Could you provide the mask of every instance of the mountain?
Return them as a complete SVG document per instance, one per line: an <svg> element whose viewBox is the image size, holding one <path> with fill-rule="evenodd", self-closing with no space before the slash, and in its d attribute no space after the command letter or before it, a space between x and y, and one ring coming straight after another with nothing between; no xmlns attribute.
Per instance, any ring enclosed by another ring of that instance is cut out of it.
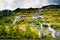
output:
<svg viewBox="0 0 60 40"><path fill-rule="evenodd" d="M48 6L43 6L42 9L49 8L60 8L60 5L46 5Z"/></svg>
<svg viewBox="0 0 60 40"><path fill-rule="evenodd" d="M60 31L60 5L46 5L48 6L44 6L41 8L36 8L22 9L18 8L12 11L10 10L4 10L0 11L0 36L1 34L0 38L18 38L22 37L20 36L21 34L22 36L23 37L28 38L32 37L31 33L32 34L35 35L33 37L37 37L35 38L39 37L36 35L38 35L38 31L34 30L37 28L40 28L41 27L39 23L43 23L43 25L44 27L48 27L47 23L51 24L51 27L56 30L59 31ZM29 27L31 27L31 32L28 31L30 31ZM27 30L27 35L28 33L27 37L26 36L26 32ZM36 18L37 19L34 18L35 16ZM46 31L45 28L44 31ZM51 33L49 35L52 33L48 32L49 33ZM40 15L40 19L39 17ZM3 32L3 36L2 34ZM40 10L39 11L39 9L40 9ZM41 10L42 9L44 10ZM14 23L14 24L13 25L13 23ZM33 28L32 29L32 27L33 27ZM25 28L26 28L26 29L25 30ZM47 29L48 28L46 28L46 29ZM25 35L23 35L23 34L24 34ZM5 36L6 36L7 37L5 37ZM28 37L28 36L29 36L30 37Z"/></svg>

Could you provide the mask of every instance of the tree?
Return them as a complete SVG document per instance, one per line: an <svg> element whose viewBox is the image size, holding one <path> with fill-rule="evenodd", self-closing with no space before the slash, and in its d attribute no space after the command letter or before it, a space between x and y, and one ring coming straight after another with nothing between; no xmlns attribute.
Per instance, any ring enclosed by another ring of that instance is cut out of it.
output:
<svg viewBox="0 0 60 40"><path fill-rule="evenodd" d="M12 12L11 10L2 10L1 14L4 16L7 16L13 13Z"/></svg>

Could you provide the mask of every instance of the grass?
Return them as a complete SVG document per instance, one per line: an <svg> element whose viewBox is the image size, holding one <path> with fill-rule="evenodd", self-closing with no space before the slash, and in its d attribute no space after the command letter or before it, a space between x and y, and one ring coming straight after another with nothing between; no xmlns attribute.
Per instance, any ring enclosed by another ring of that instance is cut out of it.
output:
<svg viewBox="0 0 60 40"><path fill-rule="evenodd" d="M28 39L33 40L37 40L35 39L39 40L59 40L60 38L60 37L52 38L51 34L50 36L51 33L49 32L48 31L47 36L41 35L43 36L39 39L38 38L38 30L35 29L35 25L37 25L36 29L37 28L39 28L40 27L39 22L42 22L42 19L37 18L39 19L33 19L35 20L31 23L28 22L32 19L33 14L37 12L37 9L33 10L21 10L21 11L11 15L3 18L3 19L0 20L0 38L5 38L3 39L7 38L8 40L8 38L11 39L9 38L14 39L18 38L16 39L28 40ZM60 31L60 24L59 26L60 22L60 8L58 9L59 8L54 9L56 8L46 8L42 11L40 11L42 12L38 14L45 17L44 18L46 21L46 23L49 23L53 26L51 27L58 31ZM11 26L12 22L16 16L20 16L21 15L25 15L25 19L22 20L13 25L12 24ZM44 31L46 31L47 28L43 30ZM48 27L45 25L44 25L44 26ZM56 12L56 10L57 10L57 11ZM30 28L31 27L33 28ZM26 29L25 30L25 28L26 28ZM24 38L25 39L23 39L23 38Z"/></svg>

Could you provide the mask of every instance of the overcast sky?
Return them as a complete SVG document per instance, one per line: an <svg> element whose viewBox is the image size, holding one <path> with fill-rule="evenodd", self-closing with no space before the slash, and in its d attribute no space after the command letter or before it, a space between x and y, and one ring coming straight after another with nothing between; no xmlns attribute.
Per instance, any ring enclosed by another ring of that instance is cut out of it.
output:
<svg viewBox="0 0 60 40"><path fill-rule="evenodd" d="M43 6L53 4L60 4L60 0L0 0L0 10L8 9L13 10L19 7L20 8L31 8L29 7L36 8L41 8Z"/></svg>

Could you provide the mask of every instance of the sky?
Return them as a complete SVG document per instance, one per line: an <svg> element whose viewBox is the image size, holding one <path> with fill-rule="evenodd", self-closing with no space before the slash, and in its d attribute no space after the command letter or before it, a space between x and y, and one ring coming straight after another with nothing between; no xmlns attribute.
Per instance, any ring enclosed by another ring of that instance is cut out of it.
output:
<svg viewBox="0 0 60 40"><path fill-rule="evenodd" d="M53 4L60 4L60 0L48 0L48 3Z"/></svg>
<svg viewBox="0 0 60 40"><path fill-rule="evenodd" d="M41 8L42 6L51 5L49 4L54 4L55 5L60 4L60 0L0 0L0 10L5 10L6 9L13 10L19 7L20 8L31 8L29 7L36 8Z"/></svg>

